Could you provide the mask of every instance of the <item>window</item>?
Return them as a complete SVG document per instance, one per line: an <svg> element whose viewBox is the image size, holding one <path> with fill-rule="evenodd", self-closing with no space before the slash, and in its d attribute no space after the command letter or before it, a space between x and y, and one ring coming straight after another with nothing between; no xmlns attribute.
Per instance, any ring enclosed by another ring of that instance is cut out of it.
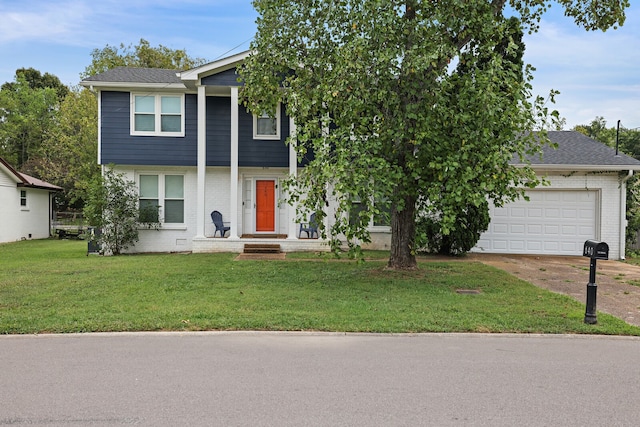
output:
<svg viewBox="0 0 640 427"><path fill-rule="evenodd" d="M254 139L263 139L280 140L280 106L279 104L275 111L270 113L266 112L260 115L254 115L253 118Z"/></svg>
<svg viewBox="0 0 640 427"><path fill-rule="evenodd" d="M370 228L376 228L380 227L387 228L390 226L390 207L388 202L375 202L375 209L378 212L374 212L368 226ZM366 208L360 199L354 198L351 203L351 209L349 213L349 221L351 225L355 225L361 212L364 211Z"/></svg>
<svg viewBox="0 0 640 427"><path fill-rule="evenodd" d="M143 135L184 136L184 95L132 94L131 135Z"/></svg>
<svg viewBox="0 0 640 427"><path fill-rule="evenodd" d="M150 175L139 175L139 195L140 217L141 222L161 222L165 224L184 224L184 175Z"/></svg>
<svg viewBox="0 0 640 427"><path fill-rule="evenodd" d="M20 206L23 207L27 207L27 191L25 190L20 190Z"/></svg>

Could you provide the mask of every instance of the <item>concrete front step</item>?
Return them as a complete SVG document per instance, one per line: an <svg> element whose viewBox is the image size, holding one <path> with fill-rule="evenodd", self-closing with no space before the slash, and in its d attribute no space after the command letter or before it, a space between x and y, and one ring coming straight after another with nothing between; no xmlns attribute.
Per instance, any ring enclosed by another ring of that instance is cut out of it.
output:
<svg viewBox="0 0 640 427"><path fill-rule="evenodd" d="M279 244L245 244L243 252L246 253L281 253L281 248Z"/></svg>

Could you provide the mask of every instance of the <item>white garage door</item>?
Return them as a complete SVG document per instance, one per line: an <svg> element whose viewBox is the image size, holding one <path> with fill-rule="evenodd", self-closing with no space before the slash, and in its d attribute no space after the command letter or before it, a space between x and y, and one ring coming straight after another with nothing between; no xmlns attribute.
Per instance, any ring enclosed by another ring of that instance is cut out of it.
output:
<svg viewBox="0 0 640 427"><path fill-rule="evenodd" d="M584 240L597 238L598 192L586 190L532 190L527 192L530 201L521 199L499 208L491 207L491 221L488 231L482 234L474 252L531 254L582 255Z"/></svg>

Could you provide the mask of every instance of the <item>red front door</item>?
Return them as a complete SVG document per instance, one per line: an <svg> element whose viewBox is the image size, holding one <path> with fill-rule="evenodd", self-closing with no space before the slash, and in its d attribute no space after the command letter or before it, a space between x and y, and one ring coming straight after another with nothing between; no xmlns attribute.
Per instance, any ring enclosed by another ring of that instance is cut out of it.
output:
<svg viewBox="0 0 640 427"><path fill-rule="evenodd" d="M256 180L256 232L275 232L275 181L271 180Z"/></svg>

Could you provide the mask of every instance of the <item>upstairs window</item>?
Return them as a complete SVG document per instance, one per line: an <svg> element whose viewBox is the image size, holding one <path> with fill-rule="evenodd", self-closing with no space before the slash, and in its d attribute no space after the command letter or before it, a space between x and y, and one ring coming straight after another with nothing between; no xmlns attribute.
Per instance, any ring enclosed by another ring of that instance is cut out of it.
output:
<svg viewBox="0 0 640 427"><path fill-rule="evenodd" d="M23 207L27 207L27 191L25 190L20 190L20 206Z"/></svg>
<svg viewBox="0 0 640 427"><path fill-rule="evenodd" d="M274 113L264 112L262 115L253 115L253 135L254 139L275 140L280 140L280 106L279 104Z"/></svg>
<svg viewBox="0 0 640 427"><path fill-rule="evenodd" d="M184 95L138 94L132 94L131 135L158 136L184 136Z"/></svg>

